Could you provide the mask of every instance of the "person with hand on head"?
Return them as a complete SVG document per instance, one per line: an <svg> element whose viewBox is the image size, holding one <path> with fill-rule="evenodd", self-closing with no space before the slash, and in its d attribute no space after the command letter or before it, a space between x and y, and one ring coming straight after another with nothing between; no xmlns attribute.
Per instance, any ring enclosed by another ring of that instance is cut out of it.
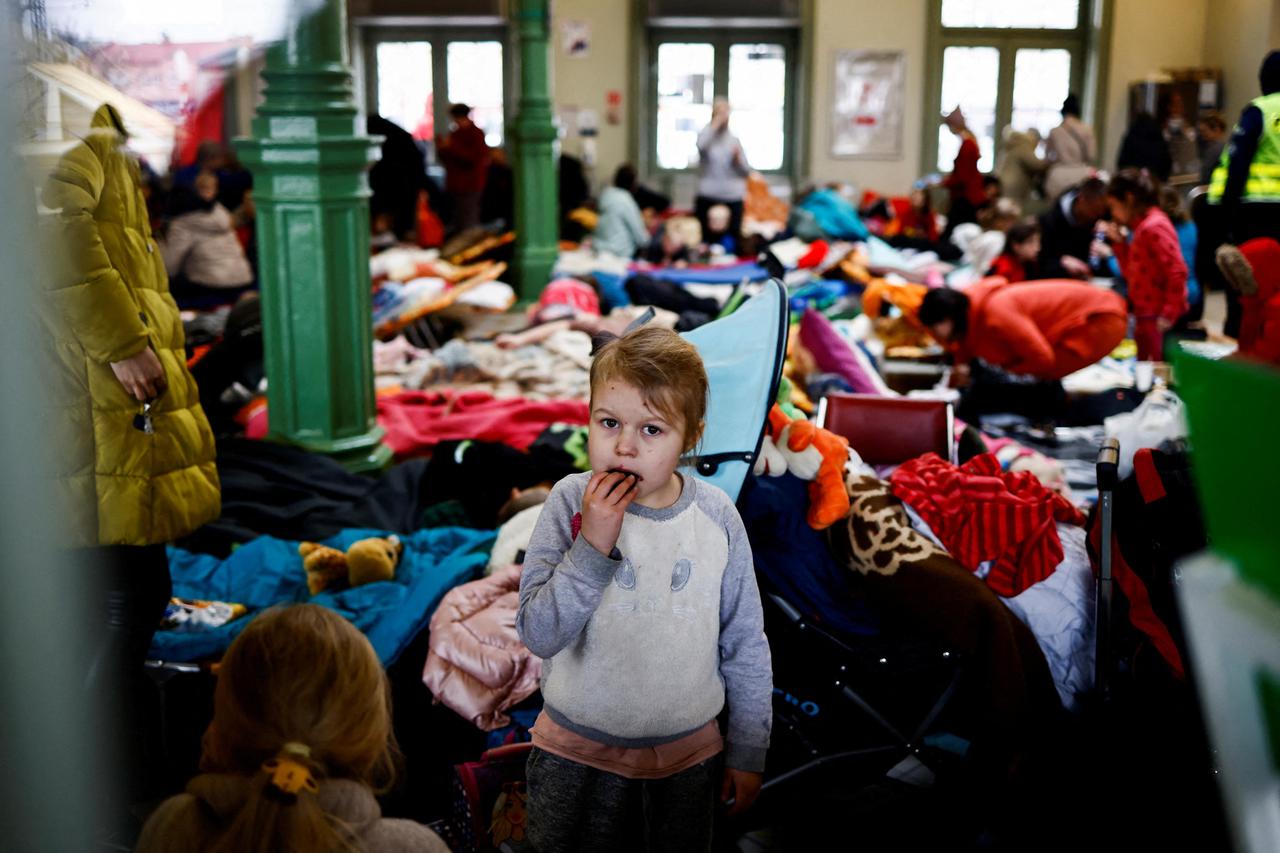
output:
<svg viewBox="0 0 1280 853"><path fill-rule="evenodd" d="M672 331L644 325L602 345L592 363L588 454L593 471L564 478L552 489L528 546L516 625L524 645L545 661L541 684L545 705L532 730L534 747L527 766L530 840L540 853L585 853L626 849L709 850L717 798L733 816L748 808L759 793L772 722L770 657L749 543L733 501L719 488L676 471L683 458L698 446L709 386L697 349ZM728 705L728 731L722 736L716 717Z"/></svg>
<svg viewBox="0 0 1280 853"><path fill-rule="evenodd" d="M741 143L729 128L730 106L727 99L720 97L713 101L711 122L699 133L697 140L699 178L695 203L695 215L701 224L704 240L708 243L716 242L727 235L735 244L740 239L744 202L747 189L746 178L751 172ZM720 204L727 206L731 212L727 228L712 229L708 211Z"/></svg>
<svg viewBox="0 0 1280 853"><path fill-rule="evenodd" d="M977 221L978 210L988 201L982 175L978 165L981 155L976 137L968 127L962 109L958 106L942 118L942 122L957 136L960 142L952 170L943 181L950 194L950 206L947 213L947 224L942 238L948 241L956 225Z"/></svg>
<svg viewBox="0 0 1280 853"><path fill-rule="evenodd" d="M1137 344L1139 360L1163 361L1163 337L1188 311L1188 270L1173 223L1160 207L1156 181L1147 171L1122 170L1109 183L1107 198L1113 218L1106 226L1106 235L1128 286L1128 295L1135 319L1134 337ZM1132 233L1130 239L1125 239L1122 226Z"/></svg>
<svg viewBox="0 0 1280 853"><path fill-rule="evenodd" d="M43 191L43 204L56 211L45 320L52 354L48 390L57 453L50 454L53 487L66 528L64 541L97 563L101 622L92 660L85 663L96 705L107 719L118 720L121 731L106 739L119 753L115 759L125 770L111 794L140 801L154 792L143 762L159 699L143 670L146 653L172 592L165 544L186 535L219 515L220 495L213 436L186 363L182 324L170 291L161 252L152 235L136 163L126 151L127 132L117 109L105 103L94 113L89 134L54 165ZM124 803L115 803L111 809L127 824Z"/></svg>
<svg viewBox="0 0 1280 853"><path fill-rule="evenodd" d="M336 611L311 603L276 607L256 616L230 645L218 673L212 720L202 740L201 774L188 782L185 792L164 801L148 819L136 849L141 853L273 853L285 851L392 853L447 853L448 848L433 830L409 820L383 818L374 793L385 792L393 780L397 752L392 732L390 688L382 665L367 638Z"/></svg>

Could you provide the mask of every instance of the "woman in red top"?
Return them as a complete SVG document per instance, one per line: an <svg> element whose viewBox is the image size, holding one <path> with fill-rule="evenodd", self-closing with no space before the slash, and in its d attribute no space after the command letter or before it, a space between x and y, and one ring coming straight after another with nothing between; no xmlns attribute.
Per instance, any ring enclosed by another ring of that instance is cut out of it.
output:
<svg viewBox="0 0 1280 853"><path fill-rule="evenodd" d="M1004 248L989 270L987 275L1004 277L1010 284L1040 278L1038 263L1041 245L1039 223L1034 219L1028 219L1013 225L1006 235Z"/></svg>
<svg viewBox="0 0 1280 853"><path fill-rule="evenodd" d="M1107 235L1128 286L1128 295L1135 321L1134 337L1137 344L1139 360L1163 360L1163 335L1188 311L1187 290L1188 273L1176 232L1169 218L1158 206L1158 191L1154 178L1145 170L1126 169L1119 172L1108 185L1108 200L1113 220L1107 224ZM1121 230L1122 224L1132 232L1131 240L1126 243Z"/></svg>
<svg viewBox="0 0 1280 853"><path fill-rule="evenodd" d="M978 208L986 202L986 196L982 175L978 168L980 152L976 137L967 127L962 111L958 106L943 118L943 122L960 139L960 146L953 164L953 169L944 182L950 192L950 206L947 217L947 223L943 238L948 239L955 226L962 223L976 221Z"/></svg>

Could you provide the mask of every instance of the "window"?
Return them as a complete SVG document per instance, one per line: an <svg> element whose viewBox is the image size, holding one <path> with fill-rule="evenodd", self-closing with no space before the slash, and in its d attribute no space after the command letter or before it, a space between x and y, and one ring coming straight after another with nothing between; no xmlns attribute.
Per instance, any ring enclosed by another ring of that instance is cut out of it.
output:
<svg viewBox="0 0 1280 853"><path fill-rule="evenodd" d="M714 46L706 43L669 42L658 46L657 118L656 129L657 163L661 169L685 169L697 165L696 140L699 132L710 120L714 88Z"/></svg>
<svg viewBox="0 0 1280 853"><path fill-rule="evenodd" d="M463 103L473 108L472 119L485 133L489 147L500 147L503 142L503 79L502 44L498 41L453 41L447 45L448 92L450 104Z"/></svg>
<svg viewBox="0 0 1280 853"><path fill-rule="evenodd" d="M791 128L794 79L792 68L797 58L794 29L718 29L708 28L680 32L655 28L650 33L654 72L651 87L653 117L647 154L650 165L664 171L684 171L696 169L698 163L697 136L710 120L713 99L725 96L731 104L730 129L741 142L749 165L759 172L784 172L794 161L795 135Z"/></svg>
<svg viewBox="0 0 1280 853"><path fill-rule="evenodd" d="M1099 0L1042 0L1034 4L1019 0L933 0L935 35L938 46L936 87L938 115L960 106L980 148L979 169L991 171L1003 128L1011 126L1018 130L1036 129L1044 136L1061 121L1060 106L1069 92L1083 93L1090 16ZM926 168L945 172L951 170L959 140L941 125L928 146Z"/></svg>

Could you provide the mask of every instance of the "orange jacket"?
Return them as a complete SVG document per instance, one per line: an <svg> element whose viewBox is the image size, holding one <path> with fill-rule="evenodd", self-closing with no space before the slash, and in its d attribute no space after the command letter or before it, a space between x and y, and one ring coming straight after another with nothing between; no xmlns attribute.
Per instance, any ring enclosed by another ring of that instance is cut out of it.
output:
<svg viewBox="0 0 1280 853"><path fill-rule="evenodd" d="M1048 280L1015 284L996 278L974 284L964 291L970 300L969 329L959 355L979 358L1012 372L1056 380L1057 349L1067 341L1076 346L1089 339L1089 327L1101 314L1127 318L1127 306L1119 294L1074 280ZM1114 341L1093 360L1102 358L1115 346Z"/></svg>

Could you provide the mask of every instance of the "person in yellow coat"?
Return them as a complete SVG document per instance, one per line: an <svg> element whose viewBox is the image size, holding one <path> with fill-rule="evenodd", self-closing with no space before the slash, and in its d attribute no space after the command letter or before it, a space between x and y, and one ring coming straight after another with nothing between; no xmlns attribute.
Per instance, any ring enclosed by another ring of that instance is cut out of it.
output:
<svg viewBox="0 0 1280 853"><path fill-rule="evenodd" d="M145 697L155 698L154 688L148 689L142 663L172 591L165 545L218 516L221 502L213 434L199 403L197 386L187 369L182 325L169 289L162 255L152 235L136 162L125 150L126 130L117 110L105 104L94 113L89 134L55 165L44 188L43 203L55 211L45 314L54 370L48 380L52 416L47 419L56 450L53 476L68 545L91 549L100 571L89 584L106 595L95 603L106 617L105 634L94 639L89 681L99 693L104 714L117 713L122 724L119 737L108 737L125 768L139 761L145 731L156 728L146 717ZM131 794L145 792L147 780L135 771L117 787Z"/></svg>

